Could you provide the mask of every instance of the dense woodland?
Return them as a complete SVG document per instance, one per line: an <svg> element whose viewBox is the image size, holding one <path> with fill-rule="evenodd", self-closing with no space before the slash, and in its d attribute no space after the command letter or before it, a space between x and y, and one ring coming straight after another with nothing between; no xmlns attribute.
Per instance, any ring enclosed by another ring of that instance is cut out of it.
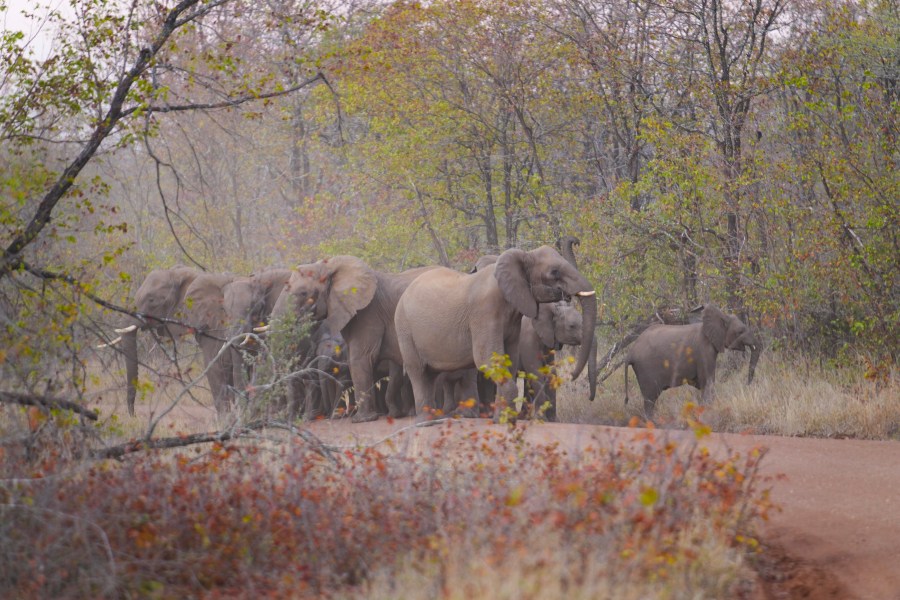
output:
<svg viewBox="0 0 900 600"><path fill-rule="evenodd" d="M861 367L873 379L889 377L900 347L900 15L896 2L819 0L675 1L496 0L413 2L187 0L126 3L80 0L60 13L34 7L40 35L4 29L0 49L0 313L3 335L0 364L4 389L74 398L84 392L96 350L150 268L180 264L244 274L269 266L289 266L336 254L352 254L388 271L430 263L468 269L480 255L512 247L533 248L568 234L578 236L581 270L597 285L602 336L614 339L654 312L716 301L760 327L768 346Z"/></svg>

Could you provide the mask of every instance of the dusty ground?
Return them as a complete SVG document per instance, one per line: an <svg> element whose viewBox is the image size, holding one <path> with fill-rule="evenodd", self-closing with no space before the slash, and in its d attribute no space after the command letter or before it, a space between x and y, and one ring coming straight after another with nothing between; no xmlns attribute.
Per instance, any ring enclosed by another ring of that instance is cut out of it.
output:
<svg viewBox="0 0 900 600"><path fill-rule="evenodd" d="M702 440L713 452L738 451L744 453L757 446L768 447L768 453L762 463L763 475L780 476L773 481L773 500L782 507L763 528L762 541L767 548L757 566L762 583L764 599L801 598L900 600L900 442L882 442L715 434ZM355 426L345 422L318 422L311 425L312 431L323 440L334 443L371 443L391 435L392 443L414 449L438 434L439 427L411 428L412 419L404 419L389 423L385 420ZM542 442L558 441L565 449L576 450L589 444L610 443L630 435L634 430L597 426L562 424L539 424L529 428L529 435ZM688 440L692 434L685 432L670 432L674 436ZM487 420L478 420L476 427L493 427Z"/></svg>

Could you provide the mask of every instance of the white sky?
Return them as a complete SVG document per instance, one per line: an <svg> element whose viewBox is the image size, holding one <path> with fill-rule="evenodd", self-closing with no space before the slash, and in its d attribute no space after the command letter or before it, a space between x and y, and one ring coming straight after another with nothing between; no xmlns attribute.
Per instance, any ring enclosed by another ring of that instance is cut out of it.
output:
<svg viewBox="0 0 900 600"><path fill-rule="evenodd" d="M8 7L0 13L0 26L3 30L12 31L21 31L26 35L22 43L33 51L36 58L45 58L50 51L53 34L52 27L45 22L49 7L65 14L71 14L72 10L68 0L3 0ZM30 20L22 15L23 11L35 14L38 19Z"/></svg>

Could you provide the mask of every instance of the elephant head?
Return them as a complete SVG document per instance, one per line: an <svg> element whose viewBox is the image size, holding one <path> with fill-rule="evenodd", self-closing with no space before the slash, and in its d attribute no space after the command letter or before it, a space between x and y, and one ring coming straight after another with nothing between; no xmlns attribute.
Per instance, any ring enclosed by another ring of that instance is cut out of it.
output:
<svg viewBox="0 0 900 600"><path fill-rule="evenodd" d="M269 269L248 277L237 278L224 288L224 306L233 327L233 333L248 333L255 327L266 324L274 309L275 305L291 275L291 271L286 269Z"/></svg>
<svg viewBox="0 0 900 600"><path fill-rule="evenodd" d="M298 316L310 314L318 321L324 321L330 331L340 332L358 311L366 307L373 300L377 287L377 281L375 273L364 261L352 256L336 256L312 264L302 265L293 271L276 304L273 314L279 315L289 313Z"/></svg>
<svg viewBox="0 0 900 600"><path fill-rule="evenodd" d="M580 345L583 337L583 330L582 317L571 302L556 302L556 303L539 304L538 317L532 320L532 325L542 345L547 349L560 350L563 345ZM590 388L589 400L595 400L597 381L596 356L596 339L592 343L588 361L589 388Z"/></svg>
<svg viewBox="0 0 900 600"><path fill-rule="evenodd" d="M573 379L580 375L589 358L597 315L595 291L589 281L580 274L576 268L551 247L544 246L528 252L518 249L510 249L501 254L497 260L494 274L504 297L517 311L533 319L538 317L539 305L578 297L582 305L582 328L580 346Z"/></svg>
<svg viewBox="0 0 900 600"><path fill-rule="evenodd" d="M761 351L760 344L750 327L734 315L725 314L714 305L707 305L702 311L702 331L704 335L710 342L718 354L726 349L742 351L748 348L752 351L748 371L748 385L752 382Z"/></svg>
<svg viewBox="0 0 900 600"><path fill-rule="evenodd" d="M183 306L185 294L189 286L201 272L191 268L182 266L168 269L151 270L135 294L136 317L128 327L116 330L121 336L114 341L121 340L123 353L126 361L126 401L128 413L133 416L136 393L136 382L138 377L137 330L153 330L159 335L167 335L173 339L187 332L186 328L178 324L166 321L180 316L179 311Z"/></svg>

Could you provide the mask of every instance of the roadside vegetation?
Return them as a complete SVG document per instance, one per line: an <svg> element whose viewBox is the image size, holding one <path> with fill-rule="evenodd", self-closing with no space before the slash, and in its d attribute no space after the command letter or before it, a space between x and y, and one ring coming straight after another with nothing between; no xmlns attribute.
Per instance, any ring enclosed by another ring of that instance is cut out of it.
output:
<svg viewBox="0 0 900 600"><path fill-rule="evenodd" d="M281 597L390 598L543 598L548 596L637 598L738 597L753 589L752 556L760 549L755 530L772 506L757 468L764 451L713 457L702 445L707 428L687 414L697 438L685 443L653 429L611 440L598 438L585 451L570 455L555 446L526 442L527 425L479 431L458 422L414 445L403 435L376 447L337 447L294 436L220 443L178 451L147 452L123 461L74 462L59 450L68 444L64 428L30 449L30 461L15 447L0 454L0 591L4 597L28 598L139 597Z"/></svg>

